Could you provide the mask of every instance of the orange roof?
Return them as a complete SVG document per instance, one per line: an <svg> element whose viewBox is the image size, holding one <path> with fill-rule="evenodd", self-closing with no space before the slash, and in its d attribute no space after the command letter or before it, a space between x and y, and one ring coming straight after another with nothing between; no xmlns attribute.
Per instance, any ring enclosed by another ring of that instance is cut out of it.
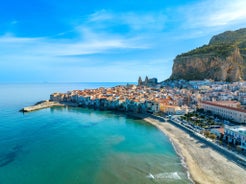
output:
<svg viewBox="0 0 246 184"><path fill-rule="evenodd" d="M200 103L203 103L209 105L220 107L227 109L228 109L241 112L246 113L246 110L232 107L220 105L219 104L208 101L203 101Z"/></svg>
<svg viewBox="0 0 246 184"><path fill-rule="evenodd" d="M217 129L219 130L218 131L222 134L224 134L224 128L222 127Z"/></svg>

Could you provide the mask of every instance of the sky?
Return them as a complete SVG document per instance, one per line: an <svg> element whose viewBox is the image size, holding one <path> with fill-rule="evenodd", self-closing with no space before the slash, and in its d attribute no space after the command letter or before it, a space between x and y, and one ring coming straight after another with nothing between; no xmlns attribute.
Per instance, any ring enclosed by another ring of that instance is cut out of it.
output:
<svg viewBox="0 0 246 184"><path fill-rule="evenodd" d="M246 27L246 0L171 0L136 0L132 1L126 0L43 0L2 0L0 4L0 81L5 83L12 82L136 82L139 76L157 77L159 81L167 79L171 75L173 62L177 55L208 43L212 36L228 30L235 30Z"/></svg>

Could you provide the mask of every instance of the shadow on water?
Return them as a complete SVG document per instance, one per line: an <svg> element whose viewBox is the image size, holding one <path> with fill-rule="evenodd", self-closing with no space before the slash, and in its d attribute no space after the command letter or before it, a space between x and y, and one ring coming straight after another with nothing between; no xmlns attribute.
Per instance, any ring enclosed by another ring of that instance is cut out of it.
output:
<svg viewBox="0 0 246 184"><path fill-rule="evenodd" d="M23 146L21 145L17 145L13 147L8 153L1 155L0 156L0 167L2 167L6 166L14 161L15 161L15 160L19 153L22 149Z"/></svg>

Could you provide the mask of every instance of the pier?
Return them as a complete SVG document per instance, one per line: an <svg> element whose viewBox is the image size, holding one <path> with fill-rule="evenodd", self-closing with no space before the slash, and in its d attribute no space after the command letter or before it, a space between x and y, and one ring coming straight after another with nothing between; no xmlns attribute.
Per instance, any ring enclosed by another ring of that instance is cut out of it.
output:
<svg viewBox="0 0 246 184"><path fill-rule="evenodd" d="M38 110L42 109L47 108L58 106L64 106L66 105L58 102L57 102L46 100L47 101L43 101L39 102L32 106L25 107L20 110L22 112L29 112Z"/></svg>

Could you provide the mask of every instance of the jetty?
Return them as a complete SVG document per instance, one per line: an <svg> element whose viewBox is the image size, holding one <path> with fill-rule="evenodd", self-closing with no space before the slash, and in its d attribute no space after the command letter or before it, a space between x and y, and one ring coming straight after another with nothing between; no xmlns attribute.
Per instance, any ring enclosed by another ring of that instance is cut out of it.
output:
<svg viewBox="0 0 246 184"><path fill-rule="evenodd" d="M61 106L61 107L65 106L65 104L58 102L51 101L47 100L38 102L35 104L31 106L25 107L20 110L22 112L29 112L38 110L46 108Z"/></svg>

